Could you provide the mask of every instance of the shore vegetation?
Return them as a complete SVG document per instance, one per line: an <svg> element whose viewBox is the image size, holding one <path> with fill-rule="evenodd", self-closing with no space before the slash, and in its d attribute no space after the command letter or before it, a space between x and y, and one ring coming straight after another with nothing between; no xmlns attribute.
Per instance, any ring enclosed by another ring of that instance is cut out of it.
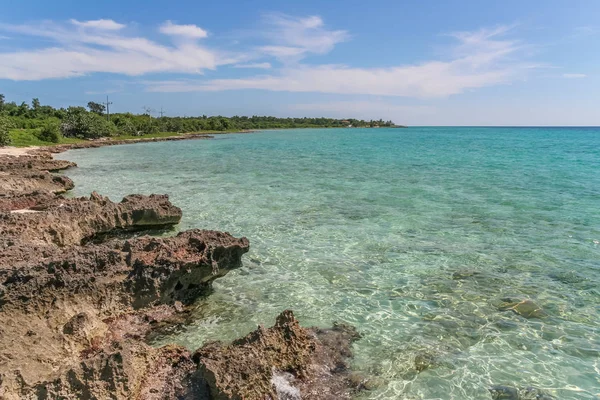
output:
<svg viewBox="0 0 600 400"><path fill-rule="evenodd" d="M48 145L60 143L72 143L83 140L106 138L117 139L131 139L144 137L163 137L189 133L222 133L248 130L271 129L310 128L375 127L388 127L395 126L392 121L372 120L320 118L281 118L269 116L237 116L229 117L221 116L171 117L167 116L155 117L150 109L146 108L143 114L123 113L107 114L103 104L90 101L86 107L74 106L59 108L41 104L38 98L32 99L31 103L24 102L6 101L5 96L0 93L0 146L12 145L17 146Z"/></svg>

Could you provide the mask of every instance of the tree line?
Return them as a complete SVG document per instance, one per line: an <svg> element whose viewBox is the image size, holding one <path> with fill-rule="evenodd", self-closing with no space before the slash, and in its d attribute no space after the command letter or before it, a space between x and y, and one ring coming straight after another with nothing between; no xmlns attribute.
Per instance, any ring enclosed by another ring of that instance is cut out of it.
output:
<svg viewBox="0 0 600 400"><path fill-rule="evenodd" d="M38 98L32 99L31 103L22 102L18 105L15 101L7 102L4 95L0 93L0 146L10 144L9 129L35 129L39 140L51 142L59 142L61 136L85 139L94 139L119 135L143 136L163 132L186 133L209 131L226 131L264 129L346 127L380 127L395 126L392 121L374 120L368 121L355 119L311 118L280 118L268 116L236 116L230 117L220 116L174 117L161 116L157 118L151 115L150 110L146 108L143 114L118 113L106 115L106 105L90 101L86 107L72 106L65 108L57 108L41 104Z"/></svg>

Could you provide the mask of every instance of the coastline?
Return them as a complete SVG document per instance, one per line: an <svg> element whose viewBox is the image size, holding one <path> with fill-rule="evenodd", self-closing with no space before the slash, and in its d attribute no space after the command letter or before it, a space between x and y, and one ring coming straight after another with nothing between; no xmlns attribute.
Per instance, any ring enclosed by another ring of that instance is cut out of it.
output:
<svg viewBox="0 0 600 400"><path fill-rule="evenodd" d="M53 159L52 154L73 149L146 142L211 138L204 134L170 137L84 143L0 151L0 173L4 178L0 187L0 247L0 316L5 323L0 328L0 397L8 399L27 398L81 398L154 399L190 397L195 398L276 398L298 392L308 399L347 398L364 383L364 379L351 376L347 362L351 356L350 345L360 337L352 327L336 324L332 329L302 328L291 311L284 311L269 330L262 327L232 344L210 343L195 352L173 344L153 349L145 339L151 332L185 323L189 316L189 307L196 299L210 295L212 281L241 266L241 257L250 249L247 238L235 238L227 233L194 229L166 238L130 234L170 228L180 221L182 213L165 195L131 195L116 203L94 192L88 197L68 199L61 196L75 186L68 177L53 173L75 167L73 162Z"/></svg>

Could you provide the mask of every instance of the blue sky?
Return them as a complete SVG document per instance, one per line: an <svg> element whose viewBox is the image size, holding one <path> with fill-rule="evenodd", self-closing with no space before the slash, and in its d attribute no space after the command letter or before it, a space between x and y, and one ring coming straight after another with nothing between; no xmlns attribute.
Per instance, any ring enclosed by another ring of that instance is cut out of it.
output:
<svg viewBox="0 0 600 400"><path fill-rule="evenodd" d="M5 2L0 17L0 90L9 100L26 101L38 96L43 103L56 106L81 105L110 96L114 111L142 112L142 107L163 108L168 115L236 115L321 116L384 119L410 125L600 125L600 1L431 1L236 1L127 1L79 2L31 0L25 3Z"/></svg>

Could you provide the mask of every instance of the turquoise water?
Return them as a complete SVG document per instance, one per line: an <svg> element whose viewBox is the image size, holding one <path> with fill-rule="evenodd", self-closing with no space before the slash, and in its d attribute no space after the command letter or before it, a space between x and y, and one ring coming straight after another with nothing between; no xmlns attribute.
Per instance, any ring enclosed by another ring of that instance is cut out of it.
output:
<svg viewBox="0 0 600 400"><path fill-rule="evenodd" d="M354 368L369 376L376 387L359 397L365 399L491 399L487 389L490 385L532 386L543 389L560 399L600 399L600 128L411 128L407 129L345 129L277 131L220 136L212 140L140 144L71 151L59 156L79 163L79 168L67 172L76 182L75 194L87 195L94 189L116 200L129 193L169 193L173 202L185 211L180 229L197 228L217 229L249 237L252 248L242 268L215 282L215 293L196 305L196 322L166 339L195 349L208 340L238 338L261 324L271 325L279 312L291 307L304 325L329 326L334 320L355 324L364 336L355 346ZM548 316L529 319L498 307L505 298L533 300ZM414 360L430 359L431 367L417 373Z"/></svg>

